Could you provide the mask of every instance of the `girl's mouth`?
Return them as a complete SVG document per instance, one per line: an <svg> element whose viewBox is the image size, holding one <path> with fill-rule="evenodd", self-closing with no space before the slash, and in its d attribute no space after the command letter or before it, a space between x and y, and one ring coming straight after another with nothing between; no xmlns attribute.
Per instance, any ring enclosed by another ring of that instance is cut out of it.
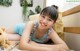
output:
<svg viewBox="0 0 80 51"><path fill-rule="evenodd" d="M48 25L44 25L46 24L40 22L41 26L46 27Z"/></svg>

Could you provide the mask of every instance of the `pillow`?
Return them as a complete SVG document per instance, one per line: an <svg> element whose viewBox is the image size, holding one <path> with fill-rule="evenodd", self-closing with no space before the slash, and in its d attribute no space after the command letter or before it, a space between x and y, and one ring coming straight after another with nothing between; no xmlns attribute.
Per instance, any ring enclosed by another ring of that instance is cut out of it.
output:
<svg viewBox="0 0 80 51"><path fill-rule="evenodd" d="M53 28L58 34L63 40L64 38L63 31L63 27L62 18L62 14L63 13L59 12L59 16L56 22L53 26ZM32 15L28 18L31 20L38 20L39 19L39 15L41 14L34 14L36 15Z"/></svg>
<svg viewBox="0 0 80 51"><path fill-rule="evenodd" d="M33 14L35 15L30 15L29 18L29 20L33 21L34 20L39 20L39 15L41 14Z"/></svg>
<svg viewBox="0 0 80 51"><path fill-rule="evenodd" d="M62 20L62 14L63 13L59 12L59 16L56 22L53 26L53 28L58 34L63 40L64 38L63 30L64 28Z"/></svg>

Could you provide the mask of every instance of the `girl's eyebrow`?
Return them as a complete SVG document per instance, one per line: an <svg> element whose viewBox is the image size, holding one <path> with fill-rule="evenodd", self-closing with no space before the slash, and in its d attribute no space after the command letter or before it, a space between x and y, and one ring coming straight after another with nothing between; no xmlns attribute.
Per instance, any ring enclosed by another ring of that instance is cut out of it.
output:
<svg viewBox="0 0 80 51"><path fill-rule="evenodd" d="M49 17L48 18L51 20L54 20Z"/></svg>
<svg viewBox="0 0 80 51"><path fill-rule="evenodd" d="M51 18L48 19L53 20Z"/></svg>

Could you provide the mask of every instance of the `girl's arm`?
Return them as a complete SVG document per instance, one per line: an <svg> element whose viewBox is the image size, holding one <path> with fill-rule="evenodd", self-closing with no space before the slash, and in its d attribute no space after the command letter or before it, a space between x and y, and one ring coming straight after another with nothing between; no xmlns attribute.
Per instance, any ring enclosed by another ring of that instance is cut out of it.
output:
<svg viewBox="0 0 80 51"><path fill-rule="evenodd" d="M66 51L70 51L68 47L65 42L61 39L57 33L52 29L52 31L50 35L50 37L55 44L56 45L60 46L59 47L59 50Z"/></svg>
<svg viewBox="0 0 80 51"><path fill-rule="evenodd" d="M19 47L20 45L20 49L33 51L51 51L51 49L46 47L35 46L30 44L29 41L30 43L30 33L34 25L33 21L30 21L30 22L26 24L24 31L21 37Z"/></svg>
<svg viewBox="0 0 80 51"><path fill-rule="evenodd" d="M55 44L54 45L50 44L52 45L44 44L39 44L31 41L31 44L34 45L44 47L53 48L53 50L56 50L57 49L61 51L70 51L67 45L66 44L58 35L53 29L50 35L49 33L50 40L51 38L52 40Z"/></svg>

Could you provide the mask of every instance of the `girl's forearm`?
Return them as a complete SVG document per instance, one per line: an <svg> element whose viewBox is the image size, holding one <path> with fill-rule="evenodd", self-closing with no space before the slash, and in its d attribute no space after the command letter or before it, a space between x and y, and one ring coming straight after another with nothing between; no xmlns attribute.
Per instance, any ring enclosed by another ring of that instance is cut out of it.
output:
<svg viewBox="0 0 80 51"><path fill-rule="evenodd" d="M60 49L59 50L61 49L67 51L69 51L69 48L64 44L56 44L52 45L44 44L40 44L33 42L30 43L37 46L45 47L50 48Z"/></svg>
<svg viewBox="0 0 80 51"><path fill-rule="evenodd" d="M28 44L25 43L21 45L20 44L20 48L24 50L35 51L48 51L50 48L45 47L37 46L27 43Z"/></svg>
<svg viewBox="0 0 80 51"><path fill-rule="evenodd" d="M53 45L45 44L39 44L35 42L31 41L30 44L37 46L46 47L53 47Z"/></svg>
<svg viewBox="0 0 80 51"><path fill-rule="evenodd" d="M51 48L60 50L61 51L70 51L68 47L62 44L56 44L52 45L44 44L37 44L38 46Z"/></svg>

